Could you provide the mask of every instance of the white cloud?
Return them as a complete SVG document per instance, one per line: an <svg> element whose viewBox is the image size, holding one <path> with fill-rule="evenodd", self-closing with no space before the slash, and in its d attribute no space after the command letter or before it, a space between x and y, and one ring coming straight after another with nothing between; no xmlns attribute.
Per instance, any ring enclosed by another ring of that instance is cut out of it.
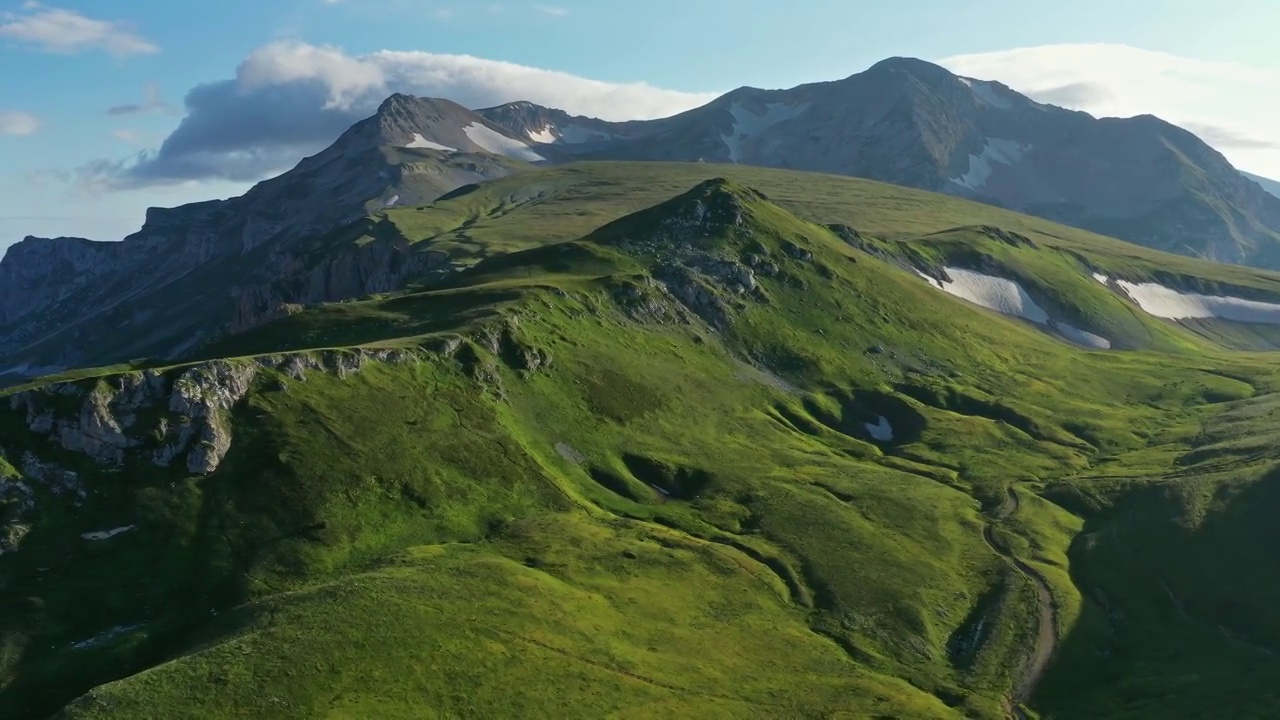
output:
<svg viewBox="0 0 1280 720"><path fill-rule="evenodd" d="M1115 44L1063 44L951 57L939 62L957 74L984 79L997 80L1037 100L1103 116L1127 117L1149 113L1188 129L1219 150L1239 167L1280 178L1280 110L1280 71L1233 62L1208 61Z"/></svg>
<svg viewBox="0 0 1280 720"><path fill-rule="evenodd" d="M0 110L0 135L29 135L34 133L39 129L41 122L37 116L25 112Z"/></svg>
<svg viewBox="0 0 1280 720"><path fill-rule="evenodd" d="M533 7L539 12L547 15L560 17L569 15L570 11L564 7L544 5L539 4Z"/></svg>
<svg viewBox="0 0 1280 720"><path fill-rule="evenodd" d="M0 13L0 39L8 39L32 45L46 52L65 54L94 50L100 50L116 56L153 53L160 51L157 46L135 33L122 23L93 19L73 11L49 7L33 2L25 2L20 13Z"/></svg>
<svg viewBox="0 0 1280 720"><path fill-rule="evenodd" d="M240 64L234 79L197 86L185 97L186 117L158 149L124 161L100 159L81 168L81 181L99 187L129 187L218 178L239 181L255 180L285 168L330 143L353 123L372 114L385 98L395 92L449 99L471 108L482 108L522 99L575 113L612 120L664 117L706 103L717 95L709 93L689 93L656 88L644 83L614 83L592 80L566 73L468 56L385 50L355 57L338 49L283 39L256 49Z"/></svg>

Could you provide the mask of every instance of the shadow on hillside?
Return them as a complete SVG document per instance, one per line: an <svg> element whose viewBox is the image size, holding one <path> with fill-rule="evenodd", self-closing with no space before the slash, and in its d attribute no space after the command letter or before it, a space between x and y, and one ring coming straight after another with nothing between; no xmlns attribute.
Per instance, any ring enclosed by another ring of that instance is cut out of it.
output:
<svg viewBox="0 0 1280 720"><path fill-rule="evenodd" d="M1090 517L1070 548L1073 581L1086 598L1080 620L1061 642L1053 665L1037 693L1034 707L1054 718L1099 717L1280 717L1280 689L1274 681L1280 671L1280 570L1273 560L1280 543L1280 468L1272 468L1256 479L1228 485L1182 480L1138 489L1120 498L1111 509Z"/></svg>

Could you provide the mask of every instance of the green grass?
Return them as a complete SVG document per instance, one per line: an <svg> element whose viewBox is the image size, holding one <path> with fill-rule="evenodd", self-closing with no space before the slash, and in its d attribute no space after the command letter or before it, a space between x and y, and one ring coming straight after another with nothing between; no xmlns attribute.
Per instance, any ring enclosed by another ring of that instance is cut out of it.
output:
<svg viewBox="0 0 1280 720"><path fill-rule="evenodd" d="M221 469L208 479L151 466L140 453L115 474L26 431L24 414L0 411L0 442L10 463L28 451L80 471L93 492L79 509L43 494L21 551L0 557L0 580L14 599L0 607L0 716L43 717L72 701L62 717L1002 717L1034 637L1034 586L984 541L984 528L1046 579L1056 607L1056 659L1030 704L1045 717L1269 717L1280 707L1267 678L1280 642L1280 584L1267 562L1275 542L1274 421L1280 365L1274 355L1229 350L1210 332L1146 318L1088 276L1090 266L1143 277L1174 270L1211 282L1267 290L1275 279L1165 256L997 210L868 182L729 167L574 165L503 180L428 208L388 213L401 232L469 257L475 267L440 287L308 309L206 349L209 358L353 346L414 348L413 363L369 363L344 379L314 370L301 382L264 369L234 416L235 441ZM1053 310L1129 344L1127 350L1092 352L938 292L892 261L906 256L924 265L990 262L1042 293ZM709 276L699 282L724 308L721 330L644 281L673 257L699 264L743 261L752 254L778 266L743 295ZM737 203L744 223L693 235L670 232L666 218L687 217L694 201ZM1034 238L1037 247L1013 247L969 226L996 223ZM857 250L821 224L833 221L882 237ZM79 533L133 523L137 531L88 545ZM864 426L888 417L896 438L877 443ZM1016 514L995 519L1011 487L1021 502ZM714 173L740 181L689 188ZM89 649L72 644L124 627ZM467 237L440 234L462 219ZM662 199L660 208L605 224Z"/></svg>

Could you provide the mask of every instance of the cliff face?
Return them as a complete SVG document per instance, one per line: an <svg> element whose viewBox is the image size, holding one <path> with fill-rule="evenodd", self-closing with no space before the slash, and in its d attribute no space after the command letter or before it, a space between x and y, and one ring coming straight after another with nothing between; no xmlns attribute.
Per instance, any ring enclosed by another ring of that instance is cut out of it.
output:
<svg viewBox="0 0 1280 720"><path fill-rule="evenodd" d="M279 314L285 305L332 301L396 289L412 276L440 268L445 259L438 253L416 253L403 239L386 235L335 243L330 235L385 207L425 203L461 185L501 177L527 164L521 158L488 151L471 136L502 150L518 142L480 116L450 102L392 96L374 116L354 126L329 148L300 162L292 171L259 184L238 198L149 211L143 229L120 242L97 242L76 238L28 238L9 249L0 264L0 377L33 376L72 366L107 363L143 356L174 357L220 334L241 330Z"/></svg>

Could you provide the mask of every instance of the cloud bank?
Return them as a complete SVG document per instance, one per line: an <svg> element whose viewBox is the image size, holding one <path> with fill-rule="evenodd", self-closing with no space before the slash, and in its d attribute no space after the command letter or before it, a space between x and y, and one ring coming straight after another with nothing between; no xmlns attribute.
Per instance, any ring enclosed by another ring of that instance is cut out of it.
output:
<svg viewBox="0 0 1280 720"><path fill-rule="evenodd" d="M124 23L94 19L73 11L43 6L36 2L25 2L18 13L8 12L0 13L0 38L18 42L49 53L70 54L97 50L119 57L137 54L147 54L159 52L158 46L133 32Z"/></svg>
<svg viewBox="0 0 1280 720"><path fill-rule="evenodd" d="M1274 122L1280 115L1280 71L1231 62L1201 60L1116 44L1060 44L950 57L939 63L961 75L997 80L1039 101L1104 116L1125 117L1149 113L1186 128L1227 156L1234 164L1260 172L1280 175L1280 126Z"/></svg>
<svg viewBox="0 0 1280 720"><path fill-rule="evenodd" d="M250 181L291 166L302 157L324 147L355 122L369 115L392 92L447 98L468 107L482 108L522 99L580 114L613 120L663 117L709 102L716 94L683 93L639 83L602 82L560 72L468 56L385 50L355 57L337 48L283 40L256 49L238 66L234 78L196 86L185 96L185 118L158 149L121 161L99 160L80 169L82 183L101 188L123 188L211 179Z"/></svg>

